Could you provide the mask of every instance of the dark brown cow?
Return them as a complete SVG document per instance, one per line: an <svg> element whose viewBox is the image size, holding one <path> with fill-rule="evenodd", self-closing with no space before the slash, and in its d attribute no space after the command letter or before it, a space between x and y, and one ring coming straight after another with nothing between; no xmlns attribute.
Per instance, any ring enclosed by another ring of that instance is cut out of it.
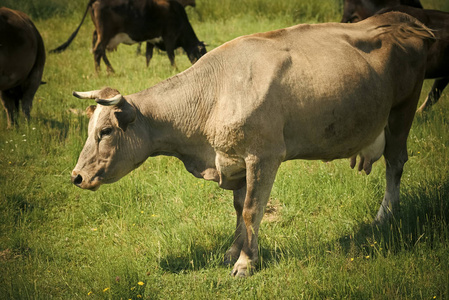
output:
<svg viewBox="0 0 449 300"><path fill-rule="evenodd" d="M408 6L399 6L382 10L378 13L384 13L390 11L397 11L404 12L416 18L430 28L433 29L437 40L429 50L425 79L436 79L426 99L417 112L421 112L429 108L438 101L444 89L449 84L449 13L435 10L429 10L416 8Z"/></svg>
<svg viewBox="0 0 449 300"><path fill-rule="evenodd" d="M190 6L195 7L196 5L196 4L195 0L175 0L178 2L182 5L184 6L182 7Z"/></svg>
<svg viewBox="0 0 449 300"><path fill-rule="evenodd" d="M382 2L384 6L377 5L374 9L368 10L367 7L373 7L372 3L377 1L363 1L345 0L345 7L342 22L356 22L368 17L376 13L384 13L390 11L397 11L404 12L416 18L430 28L434 30L437 40L433 45L429 51L428 61L426 71L426 79L436 79L425 101L418 110L419 113L429 108L438 101L444 89L449 84L449 13L435 10L429 10L417 8L421 6L419 2L413 1L401 1L404 5L394 6L391 1Z"/></svg>
<svg viewBox="0 0 449 300"><path fill-rule="evenodd" d="M22 110L27 120L29 120L34 96L41 82L45 60L45 53L44 44L40 34L28 16L22 12L2 7L0 9L0 97L7 114L8 127L14 126L17 122L14 118L15 111L19 109L19 102L21 102Z"/></svg>
<svg viewBox="0 0 449 300"><path fill-rule="evenodd" d="M343 16L341 22L344 23L353 23L358 22L372 16L377 12L382 9L396 6L401 5L406 5L415 7L419 8L423 8L419 0L344 0L344 9Z"/></svg>
<svg viewBox="0 0 449 300"><path fill-rule="evenodd" d="M175 65L174 56L174 50L179 47L183 48L192 64L207 52L204 43L199 41L190 24L184 8L179 2L170 0L90 0L80 24L68 41L50 52L60 52L66 49L76 35L83 22L88 10L91 9L91 15L95 26L93 51L96 71L99 71L101 58L106 65L109 73L114 71L106 55L106 50L115 49L120 43L131 44L147 41L147 66L151 59L153 46L155 45L166 51L172 65Z"/></svg>

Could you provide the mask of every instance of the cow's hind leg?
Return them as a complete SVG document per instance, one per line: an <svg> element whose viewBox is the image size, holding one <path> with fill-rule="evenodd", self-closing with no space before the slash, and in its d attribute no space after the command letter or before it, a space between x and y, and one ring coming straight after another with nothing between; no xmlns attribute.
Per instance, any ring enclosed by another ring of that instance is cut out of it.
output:
<svg viewBox="0 0 449 300"><path fill-rule="evenodd" d="M93 50L94 60L95 70L97 74L100 72L100 66L102 55L101 50L97 47L99 46L95 46Z"/></svg>
<svg viewBox="0 0 449 300"><path fill-rule="evenodd" d="M104 59L103 60L106 65L108 74L109 73L114 73L114 71L106 55L106 48L105 37L102 35L97 31L97 36L98 38L95 46L93 50L95 66L96 72L99 73L100 71L100 67L101 59Z"/></svg>
<svg viewBox="0 0 449 300"><path fill-rule="evenodd" d="M258 259L258 236L259 228L264 212L275 178L277 171L282 160L280 157L276 159L272 157L267 158L263 158L255 156L250 156L245 160L247 169L246 174L246 179L247 183L246 194L242 212L242 216L246 229L246 236L243 241L242 249L238 259L234 266L232 273L233 276L244 277L250 275Z"/></svg>
<svg viewBox="0 0 449 300"><path fill-rule="evenodd" d="M31 84L25 88L22 99L22 111L24 114L27 121L30 121L30 114L32 107L33 100L36 92L40 84L40 78L39 81L36 81Z"/></svg>
<svg viewBox="0 0 449 300"><path fill-rule="evenodd" d="M27 80L22 85L22 89L20 90L22 102L21 101L22 107L22 111L24 114L27 121L30 121L30 114L34 97L38 89L41 84L42 74L42 69L38 68L34 68L30 74Z"/></svg>
<svg viewBox="0 0 449 300"><path fill-rule="evenodd" d="M386 189L384 197L375 219L374 224L383 224L391 220L392 217L398 213L399 209L400 183L404 165L408 159L407 148L407 139L412 124L420 90L418 90L409 100L396 107L391 110L385 134L386 143L384 152L384 156L386 164Z"/></svg>
<svg viewBox="0 0 449 300"><path fill-rule="evenodd" d="M244 188L237 190L233 191L234 197L234 206L236 213L237 217L237 221L233 244L232 245L225 255L224 262L227 265L229 265L236 262L239 256L243 246L244 241L246 237L246 227L243 218L242 214L247 190L245 186Z"/></svg>
<svg viewBox="0 0 449 300"><path fill-rule="evenodd" d="M7 115L7 128L11 128L15 126L17 122L14 117L14 116L16 109L16 99L7 91L0 91L0 97L6 113Z"/></svg>
<svg viewBox="0 0 449 300"><path fill-rule="evenodd" d="M4 95L4 93L1 94L2 103L4 107L5 111L7 115L7 128L11 128L16 125L16 121L14 117L15 109L16 109L15 106L14 100Z"/></svg>
<svg viewBox="0 0 449 300"><path fill-rule="evenodd" d="M104 62L106 65L108 74L112 74L115 73L115 72L107 57L105 52L104 52L102 57Z"/></svg>
<svg viewBox="0 0 449 300"><path fill-rule="evenodd" d="M443 91L445 88L449 83L449 77L444 77L442 78L436 79L432 87L432 88L423 104L420 107L420 108L416 111L421 113L422 112L426 110L427 110L439 100Z"/></svg>

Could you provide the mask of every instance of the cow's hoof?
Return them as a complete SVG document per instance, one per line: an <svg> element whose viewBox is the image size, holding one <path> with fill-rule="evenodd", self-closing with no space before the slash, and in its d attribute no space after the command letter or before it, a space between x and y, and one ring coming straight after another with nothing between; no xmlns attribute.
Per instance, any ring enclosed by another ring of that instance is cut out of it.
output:
<svg viewBox="0 0 449 300"><path fill-rule="evenodd" d="M251 276L253 271L254 271L254 266L252 261L251 260L240 257L235 264L231 274L234 277L238 277L240 278L247 277Z"/></svg>

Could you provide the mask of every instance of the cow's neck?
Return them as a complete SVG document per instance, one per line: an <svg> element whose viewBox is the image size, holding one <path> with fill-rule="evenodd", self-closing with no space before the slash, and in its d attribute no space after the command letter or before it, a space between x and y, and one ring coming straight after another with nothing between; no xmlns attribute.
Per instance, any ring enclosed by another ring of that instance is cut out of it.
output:
<svg viewBox="0 0 449 300"><path fill-rule="evenodd" d="M207 71L203 68L200 69L201 73L193 68L191 68L186 71L181 73L150 88L137 94L135 104L142 113L143 121L150 132L150 138L154 147L150 155L154 155L163 154L176 156L180 158L196 154L199 148L204 148L205 144L208 144L207 137L207 122L213 108L214 101L213 96L215 89L211 85L211 80L202 80L205 78L213 78L211 73L206 75Z"/></svg>

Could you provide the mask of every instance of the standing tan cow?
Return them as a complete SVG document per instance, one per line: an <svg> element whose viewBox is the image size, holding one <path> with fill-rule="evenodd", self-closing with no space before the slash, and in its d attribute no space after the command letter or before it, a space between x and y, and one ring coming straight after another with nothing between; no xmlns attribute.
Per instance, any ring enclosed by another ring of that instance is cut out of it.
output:
<svg viewBox="0 0 449 300"><path fill-rule="evenodd" d="M34 96L41 82L45 60L45 51L43 41L37 29L27 15L22 12L9 9L1 6L0 11L0 96L7 115L7 119L8 127L12 127L16 122L14 116L19 107L19 103L21 102L23 112L27 120L30 118L30 113Z"/></svg>
<svg viewBox="0 0 449 300"><path fill-rule="evenodd" d="M379 222L387 221L399 204L399 186L404 164L407 160L407 139L417 105L424 76L427 51L432 33L414 18L401 13L390 13L377 16L356 24L343 24L335 23L297 26L238 38L219 47L207 54L189 69L144 91L126 96L111 88L88 92L73 92L76 97L96 99L98 104L90 117L87 140L72 174L72 183L83 189L96 190L102 184L115 182L140 165L150 156L163 155L175 156L183 161L187 170L197 177L218 182L221 188L233 190L237 221L234 243L224 256L227 263L235 262L232 275L245 277L251 273L258 258L258 238L259 226L279 167L282 162L293 159L330 160L352 157L351 164L355 167L355 157L360 156L359 168L369 172L373 163L384 154L386 164L386 189L384 198L375 220Z"/></svg>

